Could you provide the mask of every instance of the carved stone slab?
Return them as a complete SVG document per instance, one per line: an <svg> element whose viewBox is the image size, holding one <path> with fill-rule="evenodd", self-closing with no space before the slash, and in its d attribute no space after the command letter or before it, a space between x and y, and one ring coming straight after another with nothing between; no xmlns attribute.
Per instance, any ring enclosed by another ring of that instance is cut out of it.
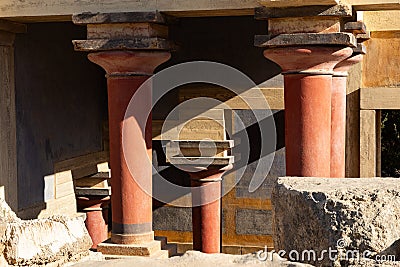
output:
<svg viewBox="0 0 400 267"><path fill-rule="evenodd" d="M340 46L357 47L357 41L354 35L349 33L329 33L325 34L313 33L298 33L294 34L281 34L275 37L271 38L271 35L255 35L254 45L258 47L268 48L275 47L300 46L305 45L317 45L336 46Z"/></svg>
<svg viewBox="0 0 400 267"><path fill-rule="evenodd" d="M143 38L121 39L101 39L81 40L77 40L73 41L74 49L77 51L83 51L90 52L99 51L122 50L171 50L175 49L174 45L168 40L156 37L150 38Z"/></svg>

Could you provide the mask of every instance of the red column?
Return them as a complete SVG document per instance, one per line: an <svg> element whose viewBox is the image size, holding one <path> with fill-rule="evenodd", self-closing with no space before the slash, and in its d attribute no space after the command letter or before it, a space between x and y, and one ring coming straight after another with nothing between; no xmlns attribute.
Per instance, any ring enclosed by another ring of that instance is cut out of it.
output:
<svg viewBox="0 0 400 267"><path fill-rule="evenodd" d="M151 189L152 172L151 153L151 117L147 119L147 113L140 110L151 110L152 99L151 88L145 93L141 93L140 105L135 107L136 111L130 119L124 121L125 112L132 97L143 82L151 76L156 67L170 58L170 52L107 51L88 54L89 60L103 67L107 73L109 116L111 180L112 193L111 197L112 207L112 233L111 242L119 244L143 244L154 240L154 234L152 230L152 197L149 193ZM123 124L129 136L129 142L122 144L122 128ZM134 159L129 162L129 169L126 158Z"/></svg>
<svg viewBox="0 0 400 267"><path fill-rule="evenodd" d="M200 203L200 206L195 206L192 208L193 244L193 249L199 251L206 253L220 253L221 249L221 183L223 174L232 168L232 164L223 168L209 167L208 170L197 172L190 172L192 189L192 203L196 204Z"/></svg>
<svg viewBox="0 0 400 267"><path fill-rule="evenodd" d="M291 176L330 177L330 163L331 125L331 97L333 68L339 62L349 57L352 53L352 49L348 48L329 46L308 46L304 47L294 47L272 48L264 51L264 56L280 65L284 74L285 122L286 164L286 175Z"/></svg>
<svg viewBox="0 0 400 267"><path fill-rule="evenodd" d="M357 55L354 55L338 64L334 69L334 74L332 80L332 95L331 118L331 152L330 177L345 178L345 148L346 126L346 94L348 70L355 64L360 62L362 59L362 53Z"/></svg>
<svg viewBox="0 0 400 267"><path fill-rule="evenodd" d="M86 213L85 225L92 240L93 244L91 249L97 249L97 245L102 242L108 239L108 214L110 198L109 196L104 197L100 196L81 196L77 198L78 211Z"/></svg>

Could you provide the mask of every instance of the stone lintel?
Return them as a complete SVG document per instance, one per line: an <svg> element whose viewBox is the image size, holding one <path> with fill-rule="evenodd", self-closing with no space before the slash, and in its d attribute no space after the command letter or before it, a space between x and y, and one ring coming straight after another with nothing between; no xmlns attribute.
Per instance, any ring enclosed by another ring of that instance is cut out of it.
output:
<svg viewBox="0 0 400 267"><path fill-rule="evenodd" d="M143 38L119 39L102 39L80 40L73 40L74 49L77 51L95 52L100 51L123 50L152 50L167 51L175 49L175 47L173 43L166 39L156 37L152 37L148 38L147 37Z"/></svg>
<svg viewBox="0 0 400 267"><path fill-rule="evenodd" d="M73 23L78 25L97 24L101 24L124 23L139 23L144 22L161 23L165 23L165 19L161 13L157 11L151 11L149 12L128 12L106 13L93 13L87 12L73 15L72 18Z"/></svg>
<svg viewBox="0 0 400 267"><path fill-rule="evenodd" d="M345 23L344 28L344 29L346 32L350 32L354 34L364 34L367 32L366 27L366 25L361 21L357 21L355 22L349 22Z"/></svg>
<svg viewBox="0 0 400 267"><path fill-rule="evenodd" d="M78 196L110 196L111 194L111 188L99 188L81 187L76 187L75 190L75 195Z"/></svg>
<svg viewBox="0 0 400 267"><path fill-rule="evenodd" d="M216 157L176 157L174 156L169 159L170 163L174 165L180 166L211 166L209 167L216 166L226 166L234 163L234 156Z"/></svg>
<svg viewBox="0 0 400 267"><path fill-rule="evenodd" d="M234 140L215 140L217 141L211 140L207 141L203 140L172 140L166 145L167 158L170 158L172 156L197 157L208 157L223 156L232 148L234 144Z"/></svg>
<svg viewBox="0 0 400 267"><path fill-rule="evenodd" d="M272 18L295 17L302 17L323 16L352 17L352 5L340 4L332 6L320 5L310 6L288 7L259 7L255 8L255 19L262 20L267 20Z"/></svg>
<svg viewBox="0 0 400 267"><path fill-rule="evenodd" d="M367 49L365 45L361 43L358 43L356 48L353 48L353 55L362 54L363 54L363 55L367 53Z"/></svg>
<svg viewBox="0 0 400 267"><path fill-rule="evenodd" d="M365 32L367 33L361 34L357 34L356 36L357 40L359 43L369 40L371 37L370 31Z"/></svg>
<svg viewBox="0 0 400 267"><path fill-rule="evenodd" d="M275 37L271 37L271 35L255 35L254 45L258 47L266 48L279 47L300 46L315 45L334 46L338 46L357 47L357 41L354 35L350 33L328 33L324 34L314 33L297 33L293 34L281 34Z"/></svg>
<svg viewBox="0 0 400 267"><path fill-rule="evenodd" d="M199 148L201 149L206 148L204 149L211 148L216 148L227 149L232 148L234 144L234 140L212 140L208 141L204 140L172 140L170 145L176 146L180 148Z"/></svg>

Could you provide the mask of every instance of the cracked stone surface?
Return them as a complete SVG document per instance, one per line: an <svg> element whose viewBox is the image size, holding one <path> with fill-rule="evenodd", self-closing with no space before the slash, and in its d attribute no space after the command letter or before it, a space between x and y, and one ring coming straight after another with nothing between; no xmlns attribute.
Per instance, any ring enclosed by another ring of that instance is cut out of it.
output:
<svg viewBox="0 0 400 267"><path fill-rule="evenodd" d="M331 178L307 178L285 177L278 180L272 194L273 212L274 219L273 226L275 250L283 250L287 253L293 250L299 252L299 260L318 265L338 266L353 263L357 265L352 252L366 255L372 259L384 255L394 255L397 261L400 257L400 179L392 178L347 178L343 179ZM317 258L321 258L322 251L331 249L331 258L326 254L321 261L314 261L311 255L311 261L307 253L302 259L302 251L307 250L312 250L316 252ZM373 267L376 262L369 260L368 265ZM342 255L342 260L335 259L334 255ZM291 258L286 255L290 260L298 257L294 252Z"/></svg>
<svg viewBox="0 0 400 267"><path fill-rule="evenodd" d="M285 259L281 258L275 253L262 254L260 255L266 259L260 260L258 259L255 253L251 254L241 255L217 254L207 254L196 251L188 251L183 255L174 257L167 259L155 259L143 257L132 257L129 259L111 260L101 261L88 261L75 264L73 267L104 267L108 266L119 267L127 267L131 266L138 267L186 267L190 266L201 267L216 266L220 267L237 266L254 266L283 267L289 266L296 267L306 267L311 265L290 262Z"/></svg>
<svg viewBox="0 0 400 267"><path fill-rule="evenodd" d="M28 220L20 220L3 199L0 202L0 253L0 266L15 265L23 265L28 266L39 265L57 262L62 263L73 259L77 260L77 255L82 256L87 255L92 243L91 239L85 227L83 217L70 218L63 216L54 216L46 219Z"/></svg>

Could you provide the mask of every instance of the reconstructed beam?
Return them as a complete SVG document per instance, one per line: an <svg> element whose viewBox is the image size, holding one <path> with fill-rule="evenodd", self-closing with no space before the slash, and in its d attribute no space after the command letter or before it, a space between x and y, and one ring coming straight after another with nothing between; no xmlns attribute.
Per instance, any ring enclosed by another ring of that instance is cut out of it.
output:
<svg viewBox="0 0 400 267"><path fill-rule="evenodd" d="M378 88L364 88L360 89L360 108L364 110L373 110L388 109L392 109L396 110L400 109L400 87L394 87L390 88L384 87Z"/></svg>
<svg viewBox="0 0 400 267"><path fill-rule="evenodd" d="M12 18L21 21L64 21L71 20L71 15L86 12L100 13L123 12L129 11L142 12L158 10L174 16L181 17L221 16L231 16L250 15L254 14L254 8L260 6L257 0L219 0L215 1L203 0L196 1L186 0L167 1L151 0L136 1L126 0L90 1L60 0L32 0L28 2L22 2L18 0L2 0L0 3L0 18Z"/></svg>
<svg viewBox="0 0 400 267"><path fill-rule="evenodd" d="M227 16L254 15L254 8L264 5L270 7L289 7L319 5L334 5L338 4L339 0L260 0L216 0L212 1L206 0L200 0L196 1L186 0L165 1L153 0L134 1L126 0L90 1L62 0L33 0L29 1L11 0L2 0L0 3L0 18L11 18L15 20L26 22L55 21L71 21L71 15L85 12L102 13L134 11L137 12L143 12L155 10L177 17ZM357 10L400 10L400 4L398 0L346 0L344 4L350 4Z"/></svg>

